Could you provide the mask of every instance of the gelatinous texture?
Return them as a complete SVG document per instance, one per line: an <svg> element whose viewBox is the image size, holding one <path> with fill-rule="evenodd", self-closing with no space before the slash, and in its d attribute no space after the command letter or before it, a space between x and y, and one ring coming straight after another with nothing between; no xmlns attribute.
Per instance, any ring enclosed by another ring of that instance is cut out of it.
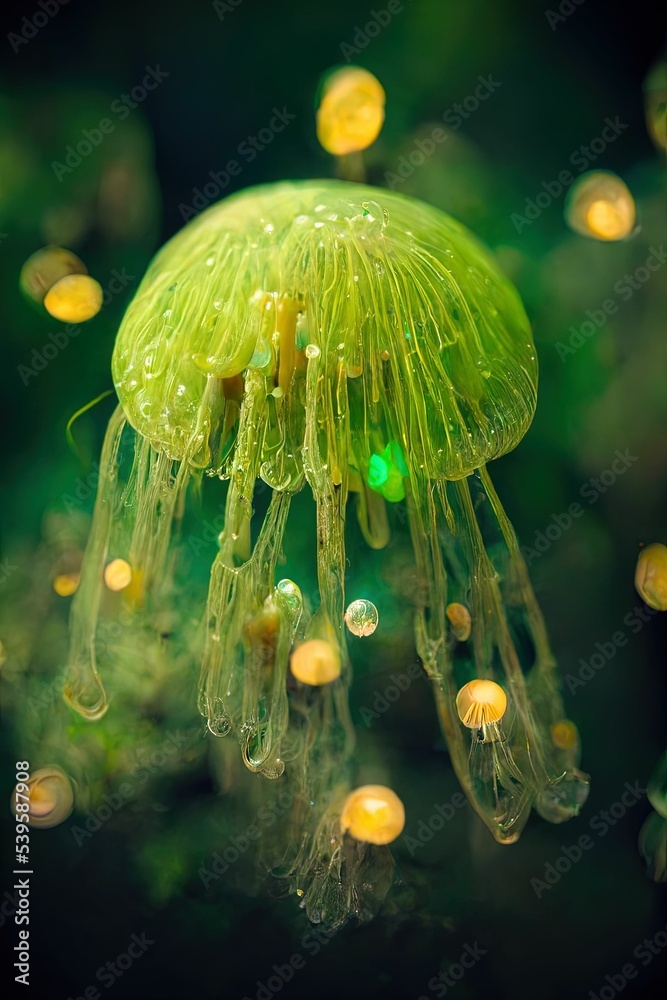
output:
<svg viewBox="0 0 667 1000"><path fill-rule="evenodd" d="M604 241L611 241L623 239L633 231L636 219L635 203L631 193L623 181L615 174L605 171L593 171L585 174L577 180L568 193L565 206L565 215L568 225L576 232L587 237Z"/></svg>
<svg viewBox="0 0 667 1000"><path fill-rule="evenodd" d="M379 81L369 71L356 67L348 66L334 72L324 82L321 102L317 114L317 137L324 149L335 155L343 155L363 150L372 144L380 133L385 117L385 93Z"/></svg>
<svg viewBox="0 0 667 1000"><path fill-rule="evenodd" d="M661 543L653 543L642 549L638 557L635 574L635 587L640 597L652 608L659 611L667 611L667 546Z"/></svg>
<svg viewBox="0 0 667 1000"><path fill-rule="evenodd" d="M588 792L588 778L578 771L578 747L562 748L550 736L564 714L543 622L513 530L491 485L485 463L515 447L529 425L536 402L537 366L529 326L518 296L464 228L433 208L391 192L337 182L302 182L253 189L213 206L184 229L156 256L122 322L112 369L120 401L105 438L93 527L72 609L72 649L66 698L87 719L96 720L108 709L102 676L115 669L114 647L97 640L109 599L136 608L128 593L139 578L143 603L132 615L157 608L173 583L171 537L180 525L188 484L205 474L224 481L225 510L204 613L199 707L213 735L234 734L247 767L269 779L285 779L293 794L290 828L294 849L283 867L311 919L334 924L376 908L383 892L366 893L369 874L386 887L392 860L385 848L342 837L339 817L352 783L354 736L347 703L351 675L346 643L346 571L345 527L351 493L363 538L375 549L388 544L391 520L409 525L418 582L410 596L414 603L417 647L432 684L454 768L475 809L500 842L516 841L532 806L554 823L576 815ZM278 579L294 495L304 490L313 497L318 594L304 600L299 565L292 580ZM456 695L470 681L499 684L507 700L503 719L470 729L460 721ZM115 596L104 588L104 568L112 557L132 566L132 585ZM468 609L469 642L455 642L459 626L446 611L454 604ZM131 468L121 457L133 445Z"/></svg>
<svg viewBox="0 0 667 1000"><path fill-rule="evenodd" d="M68 776L59 767L46 767L34 772L26 783L18 784L12 796L12 810L20 815L28 795L28 807L29 827L49 828L64 822L71 814L74 804L74 797L72 784ZM28 788L27 794L24 787Z"/></svg>
<svg viewBox="0 0 667 1000"><path fill-rule="evenodd" d="M47 293L44 299L44 306L51 316L63 322L72 323L79 323L88 321L100 312L103 302L103 294L102 289L98 282L88 275L80 274L72 274L58 280Z"/></svg>
<svg viewBox="0 0 667 1000"><path fill-rule="evenodd" d="M113 361L114 382L130 424L158 448L179 461L188 453L191 464L228 475L240 464L227 459L232 435L243 455L242 429L265 481L275 489L293 491L301 487L307 468L304 451L304 376L307 363L317 362L318 381L312 397L323 462L337 481L353 466L367 483L370 459L395 440L409 465L430 478L460 478L517 445L531 421L536 399L537 365L528 322L514 289L496 271L487 253L461 226L436 209L395 193L339 182L305 182L252 189L220 202L191 222L157 254L126 314L118 335ZM253 406L252 427L228 429L229 404L222 381L246 372L245 407ZM266 398L276 382L288 393L282 402ZM318 346L320 357L307 359L303 346Z"/></svg>

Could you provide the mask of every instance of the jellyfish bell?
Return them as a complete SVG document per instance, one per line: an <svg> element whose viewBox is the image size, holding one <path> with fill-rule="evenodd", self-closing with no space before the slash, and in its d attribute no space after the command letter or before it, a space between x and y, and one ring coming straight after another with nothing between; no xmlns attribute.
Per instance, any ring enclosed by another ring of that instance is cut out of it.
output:
<svg viewBox="0 0 667 1000"><path fill-rule="evenodd" d="M620 177L608 171L593 171L582 175L568 191L565 204L565 217L569 227L581 235L602 241L615 241L624 239L632 233L635 227L636 217L635 203L631 193Z"/></svg>
<svg viewBox="0 0 667 1000"><path fill-rule="evenodd" d="M70 815L74 806L74 795L71 780L60 768L54 766L40 769L32 774L26 783L28 790L26 794L23 784L18 784L12 796L11 806L14 813L20 816L21 810L17 810L17 805L25 802L25 795L29 796L27 814L30 827L51 828L65 821Z"/></svg>
<svg viewBox="0 0 667 1000"><path fill-rule="evenodd" d="M469 682L461 688L456 699L456 704L460 720L466 728L477 729L500 722L504 716L507 709L507 697L501 686L492 680L478 679Z"/></svg>

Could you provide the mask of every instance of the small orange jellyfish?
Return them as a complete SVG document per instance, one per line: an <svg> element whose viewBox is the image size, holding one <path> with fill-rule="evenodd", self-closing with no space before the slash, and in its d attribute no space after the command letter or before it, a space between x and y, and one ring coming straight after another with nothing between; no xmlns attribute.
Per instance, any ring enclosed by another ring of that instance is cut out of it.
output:
<svg viewBox="0 0 667 1000"><path fill-rule="evenodd" d="M366 785L355 790L346 798L341 815L341 830L350 834L355 840L377 845L387 845L399 836L405 826L405 813L403 804L394 791L382 785Z"/></svg>
<svg viewBox="0 0 667 1000"><path fill-rule="evenodd" d="M565 216L569 227L581 235L602 241L614 241L624 239L633 231L636 220L636 209L633 196L623 181L615 174L605 171L595 171L584 174L573 186L568 193L565 205Z"/></svg>
<svg viewBox="0 0 667 1000"><path fill-rule="evenodd" d="M119 591L123 590L130 585L132 578L132 569L129 563L125 560L120 558L116 558L106 565L104 572L104 581L107 587L113 591Z"/></svg>
<svg viewBox="0 0 667 1000"><path fill-rule="evenodd" d="M346 67L333 73L324 83L323 94L317 114L317 134L319 142L327 152L339 156L364 150L376 140L384 122L385 112L385 92L378 80L369 72L358 67Z"/></svg>
<svg viewBox="0 0 667 1000"><path fill-rule="evenodd" d="M658 611L667 611L667 546L661 543L652 543L644 548L640 553L637 562L635 574L635 586L638 593L647 605Z"/></svg>
<svg viewBox="0 0 667 1000"><path fill-rule="evenodd" d="M466 607L460 603L450 603L446 609L446 615L452 627L452 631L456 639L461 642L465 641L470 637L471 631L471 618L470 613Z"/></svg>
<svg viewBox="0 0 667 1000"><path fill-rule="evenodd" d="M341 673L341 659L337 650L328 642L318 639L310 639L296 647L290 658L290 668L294 677L302 683L312 686L320 686L330 683L338 678Z"/></svg>
<svg viewBox="0 0 667 1000"><path fill-rule="evenodd" d="M477 729L488 724L497 723L503 718L507 708L507 697L501 686L494 681L483 679L475 679L463 686L458 693L456 700L456 706L460 720L467 727L471 729Z"/></svg>
<svg viewBox="0 0 667 1000"><path fill-rule="evenodd" d="M71 274L62 278L53 285L44 298L44 306L51 316L61 321L69 323L80 323L92 319L100 310L103 303L103 290L97 281L88 275L82 274Z"/></svg>

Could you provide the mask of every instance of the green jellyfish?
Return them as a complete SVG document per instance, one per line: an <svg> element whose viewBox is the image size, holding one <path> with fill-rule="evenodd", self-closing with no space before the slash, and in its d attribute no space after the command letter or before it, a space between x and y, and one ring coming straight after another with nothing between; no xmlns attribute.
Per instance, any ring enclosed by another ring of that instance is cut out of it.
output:
<svg viewBox="0 0 667 1000"><path fill-rule="evenodd" d="M347 701L351 679L345 627L346 523L352 502L366 543L377 549L387 545L392 525L408 524L420 585L414 594L415 642L432 685L455 771L473 806L500 842L516 841L533 805L545 819L558 823L577 813L588 792L588 777L578 770L578 750L556 744L551 733L564 714L545 628L512 527L491 484L486 464L517 446L531 422L537 399L537 363L530 328L518 295L474 238L460 225L436 209L399 194L337 181L307 181L252 188L213 206L185 227L157 254L122 322L112 361L119 404L105 438L93 526L73 607L68 702L88 719L101 718L108 706L103 677L114 663L96 641L106 564L121 558L131 566L136 614L161 605L172 588L174 559L171 537L177 534L188 488L205 476L224 481L225 513L203 618L199 706L213 735L235 734L247 768L274 779L287 770L303 798L317 805L312 831L349 786L342 778L354 739ZM314 611L303 598L298 580L280 580L279 568L294 496L304 489L314 498L313 538L319 593ZM508 701L501 723L463 725L455 702L460 687L480 678L500 684ZM454 602L469 612L470 629L455 629L445 611ZM129 436L135 443L130 465L122 457Z"/></svg>

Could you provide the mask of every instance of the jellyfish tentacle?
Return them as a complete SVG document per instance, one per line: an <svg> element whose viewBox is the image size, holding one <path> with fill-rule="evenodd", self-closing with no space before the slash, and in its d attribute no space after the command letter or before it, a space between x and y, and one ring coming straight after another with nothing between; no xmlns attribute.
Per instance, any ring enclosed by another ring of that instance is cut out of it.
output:
<svg viewBox="0 0 667 1000"><path fill-rule="evenodd" d="M107 428L100 461L100 475L90 537L82 565L80 583L73 602L70 623L71 637L67 680L64 689L65 700L87 720L96 721L104 715L108 707L107 695L98 672L95 642L103 581L103 572L117 503L118 455L122 434L126 424L125 413L119 404L114 413Z"/></svg>

